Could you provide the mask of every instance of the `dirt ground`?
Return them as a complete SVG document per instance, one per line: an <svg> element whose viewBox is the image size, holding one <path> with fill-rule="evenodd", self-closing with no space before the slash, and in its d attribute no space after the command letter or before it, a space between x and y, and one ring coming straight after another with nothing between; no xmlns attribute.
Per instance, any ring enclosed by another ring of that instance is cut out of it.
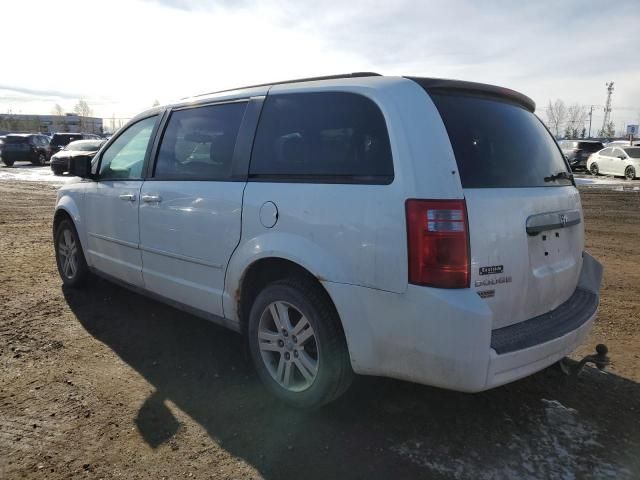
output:
<svg viewBox="0 0 640 480"><path fill-rule="evenodd" d="M341 400L316 412L293 411L269 397L251 369L241 336L100 280L82 292L63 290L55 268L51 238L51 222L56 190L51 185L0 180L0 478L307 478L432 478L437 479L640 478L640 193L582 189L587 231L587 249L604 263L606 269L599 319L581 353L590 353L598 341L609 345L613 363L608 375L589 368L576 380L567 379L551 368L524 380L482 394L463 394L380 378L359 378Z"/></svg>

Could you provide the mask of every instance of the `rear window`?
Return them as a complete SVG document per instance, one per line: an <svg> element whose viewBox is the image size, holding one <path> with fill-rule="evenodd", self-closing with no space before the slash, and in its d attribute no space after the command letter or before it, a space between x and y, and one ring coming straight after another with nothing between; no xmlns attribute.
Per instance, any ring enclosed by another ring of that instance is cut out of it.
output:
<svg viewBox="0 0 640 480"><path fill-rule="evenodd" d="M59 134L54 134L51 140L51 144L55 146L65 146L69 143L76 140L80 140L84 137L80 134L75 135Z"/></svg>
<svg viewBox="0 0 640 480"><path fill-rule="evenodd" d="M344 92L316 92L310 93L278 94L267 96L255 139L249 175L254 179L338 183L358 183L387 184L393 180L393 165L389 139L385 121L381 111L373 101L361 95Z"/></svg>
<svg viewBox="0 0 640 480"><path fill-rule="evenodd" d="M68 144L65 148L65 150L74 151L97 151L103 143L102 141L94 140L83 140L79 141L75 141Z"/></svg>
<svg viewBox="0 0 640 480"><path fill-rule="evenodd" d="M579 148L585 151L590 152L595 152L600 150L604 147L602 143L588 142L580 142L579 144Z"/></svg>
<svg viewBox="0 0 640 480"><path fill-rule="evenodd" d="M19 136L8 136L4 138L4 143L7 144L28 144L29 142L29 137Z"/></svg>
<svg viewBox="0 0 640 480"><path fill-rule="evenodd" d="M441 116L449 136L455 155L463 188L507 188L557 186L570 185L572 180L552 176L568 170L560 150L549 132L534 114L517 104L495 98L457 93L439 93L429 93Z"/></svg>

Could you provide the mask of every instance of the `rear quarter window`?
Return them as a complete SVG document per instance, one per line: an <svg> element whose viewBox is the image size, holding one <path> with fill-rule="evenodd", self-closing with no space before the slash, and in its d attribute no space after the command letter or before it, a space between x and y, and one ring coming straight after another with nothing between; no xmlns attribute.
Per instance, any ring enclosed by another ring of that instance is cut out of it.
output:
<svg viewBox="0 0 640 480"><path fill-rule="evenodd" d="M488 96L468 95L459 92L451 93L429 93L440 114L448 134L456 159L463 188L515 188L572 185L571 180L565 178L549 179L552 175L568 170L560 150L551 135L540 121L533 113L516 103Z"/></svg>
<svg viewBox="0 0 640 480"><path fill-rule="evenodd" d="M393 162L386 124L381 111L373 101L361 95L344 92L316 92L269 95L265 101L255 139L250 168L250 178L268 180L340 183L358 183L387 184L393 180Z"/></svg>

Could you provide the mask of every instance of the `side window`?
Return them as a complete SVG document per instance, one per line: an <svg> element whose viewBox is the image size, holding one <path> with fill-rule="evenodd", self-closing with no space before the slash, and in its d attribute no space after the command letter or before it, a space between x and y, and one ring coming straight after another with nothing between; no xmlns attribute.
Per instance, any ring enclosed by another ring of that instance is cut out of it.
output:
<svg viewBox="0 0 640 480"><path fill-rule="evenodd" d="M235 144L246 106L246 102L192 108L175 111L171 114L162 139L156 162L153 177L159 179L224 180L230 178Z"/></svg>
<svg viewBox="0 0 640 480"><path fill-rule="evenodd" d="M152 132L158 116L154 116L139 121L126 129L109 147L103 154L101 158L99 176L100 180L107 179L137 179L141 178L143 163L150 141Z"/></svg>
<svg viewBox="0 0 640 480"><path fill-rule="evenodd" d="M612 153L613 149L611 148L606 148L599 153L602 156L610 157L614 155Z"/></svg>
<svg viewBox="0 0 640 480"><path fill-rule="evenodd" d="M343 92L319 92L311 93L276 94L266 98L255 139L250 168L250 176L254 178L303 180L336 183L366 183L383 184L390 183L393 178L393 164L389 139L385 121L381 111L373 101L361 95Z"/></svg>
<svg viewBox="0 0 640 480"><path fill-rule="evenodd" d="M616 157L624 156L626 157L625 153L619 148L614 148L612 156L618 158Z"/></svg>

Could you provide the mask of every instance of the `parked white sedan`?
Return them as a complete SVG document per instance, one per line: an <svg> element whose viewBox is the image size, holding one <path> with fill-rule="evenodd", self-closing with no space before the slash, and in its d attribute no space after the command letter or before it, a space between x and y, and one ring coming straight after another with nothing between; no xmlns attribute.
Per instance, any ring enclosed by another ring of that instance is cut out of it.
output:
<svg viewBox="0 0 640 480"><path fill-rule="evenodd" d="M611 146L603 149L591 155L587 162L587 168L593 175L604 174L619 176L623 176L631 180L635 178L640 170L640 146L627 147L617 146Z"/></svg>

